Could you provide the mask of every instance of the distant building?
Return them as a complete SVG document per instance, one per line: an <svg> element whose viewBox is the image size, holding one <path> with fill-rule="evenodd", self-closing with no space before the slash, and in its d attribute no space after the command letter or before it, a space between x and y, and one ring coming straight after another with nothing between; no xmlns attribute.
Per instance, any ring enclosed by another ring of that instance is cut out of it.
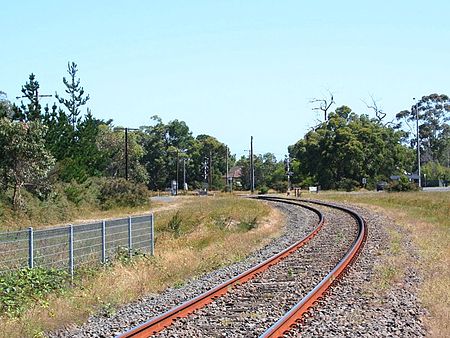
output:
<svg viewBox="0 0 450 338"><path fill-rule="evenodd" d="M228 180L231 181L232 186L234 186L241 187L242 185L241 181L242 173L242 167L240 166L233 166L228 172Z"/></svg>

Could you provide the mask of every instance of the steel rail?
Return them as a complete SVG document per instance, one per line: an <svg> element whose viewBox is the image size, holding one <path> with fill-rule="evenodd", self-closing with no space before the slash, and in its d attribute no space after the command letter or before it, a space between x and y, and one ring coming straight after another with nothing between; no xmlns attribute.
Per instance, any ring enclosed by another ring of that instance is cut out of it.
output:
<svg viewBox="0 0 450 338"><path fill-rule="evenodd" d="M260 338L268 338L281 337L301 320L306 313L323 297L335 281L342 277L344 272L355 259L361 250L364 243L367 237L367 227L364 219L357 213L347 208L314 200L310 201L306 200L302 200L302 202L312 203L337 209L348 213L358 222L359 228L358 235L352 244L351 248L330 273L312 290L297 304L273 325L260 335Z"/></svg>
<svg viewBox="0 0 450 338"><path fill-rule="evenodd" d="M265 270L281 261L283 259L303 246L308 242L319 232L323 225L324 221L323 214L318 210L309 206L301 204L294 200L265 198L265 200L271 200L285 203L300 206L312 211L319 216L319 221L315 229L304 238L290 246L286 249L248 270L237 276L192 299L183 303L180 305L118 336L116 338L125 338L132 337L136 338L147 337L161 331L172 323L175 319L185 317L191 313L205 306L210 303L215 299L224 295L235 286L243 284Z"/></svg>

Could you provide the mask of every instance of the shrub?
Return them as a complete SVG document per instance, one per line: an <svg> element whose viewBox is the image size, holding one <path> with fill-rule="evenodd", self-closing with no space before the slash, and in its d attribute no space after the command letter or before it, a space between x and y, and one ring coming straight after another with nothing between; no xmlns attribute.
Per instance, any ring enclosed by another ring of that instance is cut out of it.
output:
<svg viewBox="0 0 450 338"><path fill-rule="evenodd" d="M45 304L45 297L52 292L64 290L69 284L70 277L67 271L63 270L36 268L32 269L24 268L13 272L0 276L0 311L11 317L19 316L22 313L30 306L36 302L41 304Z"/></svg>
<svg viewBox="0 0 450 338"><path fill-rule="evenodd" d="M142 184L138 184L121 178L116 179L105 179L101 185L99 198L102 209L110 209L114 207L134 207L144 205L148 203L149 193L147 187Z"/></svg>
<svg viewBox="0 0 450 338"><path fill-rule="evenodd" d="M240 222L238 225L240 229L241 229L244 231L249 231L255 228L256 228L257 224L257 216L254 217L249 220Z"/></svg>
<svg viewBox="0 0 450 338"><path fill-rule="evenodd" d="M336 187L339 190L352 191L356 189L359 185L359 184L360 183L355 180L347 178L344 178L337 182Z"/></svg>
<svg viewBox="0 0 450 338"><path fill-rule="evenodd" d="M410 182L408 178L404 175L402 175L398 181L394 181L388 184L386 190L390 192L414 191L418 190L418 188L416 184L412 182Z"/></svg>
<svg viewBox="0 0 450 338"><path fill-rule="evenodd" d="M258 194L267 194L269 190L270 189L266 186L261 186L259 190Z"/></svg>
<svg viewBox="0 0 450 338"><path fill-rule="evenodd" d="M282 193L286 193L288 188L288 183L285 181L279 181L273 184L273 187L277 192Z"/></svg>

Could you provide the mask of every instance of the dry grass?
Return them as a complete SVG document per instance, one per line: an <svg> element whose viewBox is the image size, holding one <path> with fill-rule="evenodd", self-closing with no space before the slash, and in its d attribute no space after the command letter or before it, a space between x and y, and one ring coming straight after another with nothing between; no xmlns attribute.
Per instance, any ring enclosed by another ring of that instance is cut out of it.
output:
<svg viewBox="0 0 450 338"><path fill-rule="evenodd" d="M314 197L365 205L376 206L392 218L401 226L409 232L412 239L419 251L419 267L423 280L420 286L419 296L422 303L428 310L430 315L426 320L430 336L435 337L450 337L450 192L417 192L415 193L378 193L356 194L320 194ZM393 229L390 229L390 249L385 258L387 264L382 268L381 273L386 283L392 285L397 283L405 266L411 263L411 258L406 255L401 248L401 235Z"/></svg>
<svg viewBox="0 0 450 338"><path fill-rule="evenodd" d="M261 247L272 238L279 235L283 222L283 218L280 212L259 201L220 197L210 198L181 198L180 212L181 224L179 233L175 233L168 225L175 214L175 210L163 210L155 215L157 240L155 250L156 256L149 259L137 259L131 264L119 264L101 271L93 277L88 277L77 287L64 296L50 300L48 308L37 307L27 312L22 318L8 321L4 319L0 325L1 332L8 337L33 337L41 335L45 331L54 330L62 326L83 322L90 314L100 311L112 314L118 306L129 302L149 293L159 292L170 286L178 286L188 279L227 264L240 260L256 249ZM256 216L259 225L250 231L245 225L254 220Z"/></svg>

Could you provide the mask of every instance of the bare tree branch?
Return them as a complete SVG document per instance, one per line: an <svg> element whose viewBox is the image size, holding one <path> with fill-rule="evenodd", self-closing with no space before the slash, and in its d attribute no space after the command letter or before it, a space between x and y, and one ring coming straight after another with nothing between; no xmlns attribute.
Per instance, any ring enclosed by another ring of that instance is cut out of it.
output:
<svg viewBox="0 0 450 338"><path fill-rule="evenodd" d="M386 112L385 114L379 106L378 108L377 102L374 98L373 95L370 95L370 96L372 103L370 104L363 100L361 101L364 102L367 107L368 108L373 110L379 122L381 123L384 118L386 117Z"/></svg>
<svg viewBox="0 0 450 338"><path fill-rule="evenodd" d="M315 98L309 101L309 103L319 103L319 106L314 108L311 109L313 110L319 110L323 112L324 114L324 121L327 121L328 115L328 110L330 109L331 105L335 103L333 94L329 91L328 90L330 97L329 99L317 99Z"/></svg>

